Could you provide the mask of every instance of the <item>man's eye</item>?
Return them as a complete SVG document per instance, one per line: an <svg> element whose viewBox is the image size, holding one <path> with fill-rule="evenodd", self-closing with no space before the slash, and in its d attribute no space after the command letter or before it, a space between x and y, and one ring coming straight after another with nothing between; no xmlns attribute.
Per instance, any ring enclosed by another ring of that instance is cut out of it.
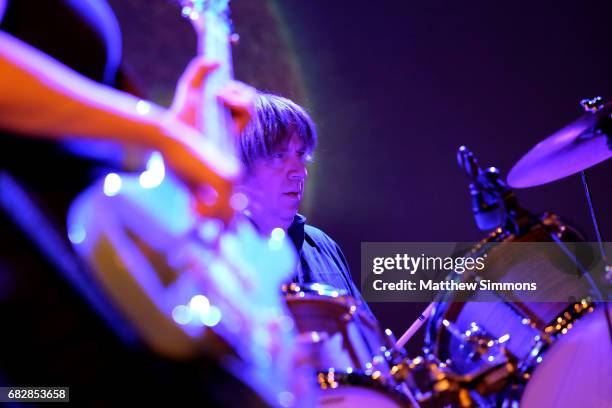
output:
<svg viewBox="0 0 612 408"><path fill-rule="evenodd" d="M306 151L301 151L297 152L298 156L305 162L311 162L313 159L312 155Z"/></svg>
<svg viewBox="0 0 612 408"><path fill-rule="evenodd" d="M273 153L271 156L272 159L283 159L284 157L284 153L280 152L275 152L277 153Z"/></svg>

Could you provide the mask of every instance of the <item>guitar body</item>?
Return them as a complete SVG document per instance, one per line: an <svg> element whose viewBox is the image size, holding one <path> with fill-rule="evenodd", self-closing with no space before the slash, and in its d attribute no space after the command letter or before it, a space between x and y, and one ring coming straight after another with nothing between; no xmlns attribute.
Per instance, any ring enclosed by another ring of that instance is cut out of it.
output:
<svg viewBox="0 0 612 408"><path fill-rule="evenodd" d="M296 262L294 251L285 240L269 241L261 238L247 219L237 217L228 228L221 229L219 221L202 219L192 211L193 199L187 188L170 175L156 188L142 188L138 176L121 174L121 189L116 195L106 195L102 180L81 194L71 207L68 218L68 227L76 252L86 261L96 280L150 348L168 358L182 360L192 359L204 354L215 357L229 371L245 383L267 401L275 401L279 393L291 388L289 373L292 369L293 347L292 324L278 288L289 279ZM219 320L206 321L193 303L202 295L209 301L208 311L215 307L219 312ZM190 311L190 321L176 313L181 309Z"/></svg>
<svg viewBox="0 0 612 408"><path fill-rule="evenodd" d="M83 234L82 241L72 239L76 251L91 266L97 280L130 321L134 323L144 340L156 351L168 357L182 359L192 357L197 354L202 346L198 344L198 334L205 334L203 329L198 333L189 333L177 325L172 319L171 303L180 299L173 299L172 286L177 284L178 273L169 268L165 254L175 242L184 238L195 225L195 221L191 215L188 192L170 179L154 189L144 189L138 185L138 176L128 175L121 177L122 189L118 195L110 196L104 194L104 180L91 187L77 198L71 208L68 218L68 230L71 236ZM202 345L208 343L202 338Z"/></svg>

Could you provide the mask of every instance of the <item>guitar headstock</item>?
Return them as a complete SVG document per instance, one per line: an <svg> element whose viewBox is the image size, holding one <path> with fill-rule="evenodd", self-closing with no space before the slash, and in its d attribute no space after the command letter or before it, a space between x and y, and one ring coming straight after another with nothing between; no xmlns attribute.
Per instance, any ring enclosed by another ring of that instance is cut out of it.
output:
<svg viewBox="0 0 612 408"><path fill-rule="evenodd" d="M229 0L181 0L180 3L182 7L181 13L184 17L189 19L194 22L203 20L201 16L211 16L226 22L228 26L231 24L230 19Z"/></svg>

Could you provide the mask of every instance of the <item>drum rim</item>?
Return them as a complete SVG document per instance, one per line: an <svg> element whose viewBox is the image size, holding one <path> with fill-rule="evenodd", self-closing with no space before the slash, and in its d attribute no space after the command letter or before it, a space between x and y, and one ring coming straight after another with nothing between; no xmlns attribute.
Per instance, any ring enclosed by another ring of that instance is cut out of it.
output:
<svg viewBox="0 0 612 408"><path fill-rule="evenodd" d="M354 387L367 388L381 393L389 397L402 406L411 407L410 402L408 397L394 386L390 379L386 378L378 371L373 372L357 370L349 372L347 371L339 371L332 368L327 370L321 370L317 371L317 382L321 390L325 391L329 389L337 389L342 386L347 387Z"/></svg>
<svg viewBox="0 0 612 408"><path fill-rule="evenodd" d="M315 282L311 283L293 283L282 285L282 292L287 301L308 301L326 303L334 303L346 307L347 313L352 314L356 311L357 307L356 300L351 296L345 290L336 288L329 285Z"/></svg>
<svg viewBox="0 0 612 408"><path fill-rule="evenodd" d="M325 297L338 298L349 297L348 293L346 290L333 287L333 286L317 282L299 283L291 282L293 283L285 284L282 287L283 294L291 296L292 295L300 296L300 293L311 294L321 297Z"/></svg>

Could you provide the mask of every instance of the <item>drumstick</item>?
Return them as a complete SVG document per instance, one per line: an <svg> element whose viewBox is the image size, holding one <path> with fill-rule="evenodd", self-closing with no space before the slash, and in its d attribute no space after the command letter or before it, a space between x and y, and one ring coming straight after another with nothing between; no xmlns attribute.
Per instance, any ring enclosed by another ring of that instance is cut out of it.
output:
<svg viewBox="0 0 612 408"><path fill-rule="evenodd" d="M425 322L430 316L433 308L438 302L431 302L427 307L418 317L399 339L396 343L396 348L402 348L407 342L414 334Z"/></svg>

